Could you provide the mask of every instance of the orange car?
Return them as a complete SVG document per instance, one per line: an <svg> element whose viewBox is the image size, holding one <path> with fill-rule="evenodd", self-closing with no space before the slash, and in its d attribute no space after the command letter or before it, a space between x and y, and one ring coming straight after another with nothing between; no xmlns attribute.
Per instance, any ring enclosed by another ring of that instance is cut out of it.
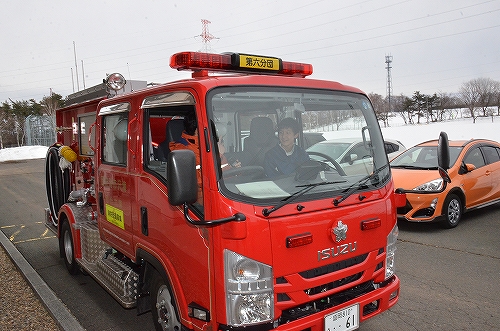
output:
<svg viewBox="0 0 500 331"><path fill-rule="evenodd" d="M408 149L390 162L394 181L396 188L403 188L406 192L407 202L405 207L397 208L398 218L413 222L419 222L442 221L447 228L452 228L458 225L463 213L470 210L492 204L500 201L500 144L494 141L479 139L467 141L449 141L449 148L450 160L448 172L451 181L442 192L436 192L443 189L443 180L438 173L437 152L438 140L424 142Z"/></svg>

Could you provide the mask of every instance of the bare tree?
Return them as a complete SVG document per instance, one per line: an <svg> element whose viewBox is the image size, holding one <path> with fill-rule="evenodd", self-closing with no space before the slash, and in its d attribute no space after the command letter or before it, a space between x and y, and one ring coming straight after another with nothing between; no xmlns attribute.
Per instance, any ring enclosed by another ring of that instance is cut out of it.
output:
<svg viewBox="0 0 500 331"><path fill-rule="evenodd" d="M473 119L473 123L475 123L478 116L476 109L479 105L480 95L477 80L471 80L462 84L459 90L460 98L464 105L469 111L470 115Z"/></svg>
<svg viewBox="0 0 500 331"><path fill-rule="evenodd" d="M51 119L53 125L55 128L55 118L56 110L63 107L64 105L64 100L63 100L61 95L54 93L51 92L51 95L48 97L44 96L40 102L42 113L48 115Z"/></svg>
<svg viewBox="0 0 500 331"><path fill-rule="evenodd" d="M392 111L400 115L403 119L405 124L408 124L408 120L404 108L404 103L407 97L402 94L398 96L393 96L391 97Z"/></svg>
<svg viewBox="0 0 500 331"><path fill-rule="evenodd" d="M483 116L488 116L487 112L488 108L495 104L495 89L497 82L489 78L479 78L474 81L477 86L479 97L479 105L482 109Z"/></svg>
<svg viewBox="0 0 500 331"><path fill-rule="evenodd" d="M375 93L371 93L368 95L372 103L377 120L382 121L385 127L389 126L388 125L388 119L389 117L388 104L384 98L380 95Z"/></svg>

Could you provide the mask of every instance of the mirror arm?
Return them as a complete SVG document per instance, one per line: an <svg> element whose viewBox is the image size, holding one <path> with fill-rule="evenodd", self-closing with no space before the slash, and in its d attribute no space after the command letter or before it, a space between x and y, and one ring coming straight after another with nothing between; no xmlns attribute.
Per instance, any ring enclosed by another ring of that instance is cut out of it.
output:
<svg viewBox="0 0 500 331"><path fill-rule="evenodd" d="M184 214L185 218L188 222L189 223L196 226L213 226L222 224L227 223L233 221L245 221L246 219L245 215L241 214L242 213L237 213L230 217L220 219L216 220L206 221L197 221L190 217L188 211L189 208L187 203L184 203L183 206Z"/></svg>

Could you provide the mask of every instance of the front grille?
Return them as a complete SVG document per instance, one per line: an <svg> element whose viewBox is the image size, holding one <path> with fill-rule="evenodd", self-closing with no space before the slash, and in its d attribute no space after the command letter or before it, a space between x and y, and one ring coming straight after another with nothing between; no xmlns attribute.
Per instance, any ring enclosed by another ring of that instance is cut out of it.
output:
<svg viewBox="0 0 500 331"><path fill-rule="evenodd" d="M277 306L282 312L279 323L284 324L344 303L375 289L373 279L383 271L385 256L385 248L380 248L367 253L323 266L276 278L275 291Z"/></svg>
<svg viewBox="0 0 500 331"><path fill-rule="evenodd" d="M310 288L304 291L307 294L311 296L318 294L323 293L338 287L354 282L361 278L361 277L363 273L361 272L356 274L325 284L312 288Z"/></svg>
<svg viewBox="0 0 500 331"><path fill-rule="evenodd" d="M334 263L324 266L305 271L299 273L303 278L309 279L324 275L330 273L334 272L356 265L363 262L369 254L364 254L349 259Z"/></svg>
<svg viewBox="0 0 500 331"><path fill-rule="evenodd" d="M330 308L341 304L374 290L373 282L369 281L356 286L341 292L330 295L317 300L312 301L300 306L294 307L283 311L278 324L285 324L296 320Z"/></svg>

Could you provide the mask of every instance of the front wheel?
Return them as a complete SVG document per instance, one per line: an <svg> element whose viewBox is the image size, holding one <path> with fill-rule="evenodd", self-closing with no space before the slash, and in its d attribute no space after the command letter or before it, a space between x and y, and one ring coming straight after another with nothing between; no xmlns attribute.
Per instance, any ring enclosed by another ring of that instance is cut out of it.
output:
<svg viewBox="0 0 500 331"><path fill-rule="evenodd" d="M70 226L68 221L64 221L62 225L61 232L61 238L60 236L61 244L60 242L62 252L64 257L65 264L67 269L70 274L74 275L78 273L78 267L74 255L74 247L72 235Z"/></svg>
<svg viewBox="0 0 500 331"><path fill-rule="evenodd" d="M463 209L462 206L462 202L458 196L454 194L450 194L446 199L444 203L443 209L444 219L443 223L446 228L453 228L457 226L461 218Z"/></svg>
<svg viewBox="0 0 500 331"><path fill-rule="evenodd" d="M152 300L151 300L153 320L157 331L181 331L181 326L177 312L174 298L170 288L159 274L155 271L151 285L151 292Z"/></svg>

